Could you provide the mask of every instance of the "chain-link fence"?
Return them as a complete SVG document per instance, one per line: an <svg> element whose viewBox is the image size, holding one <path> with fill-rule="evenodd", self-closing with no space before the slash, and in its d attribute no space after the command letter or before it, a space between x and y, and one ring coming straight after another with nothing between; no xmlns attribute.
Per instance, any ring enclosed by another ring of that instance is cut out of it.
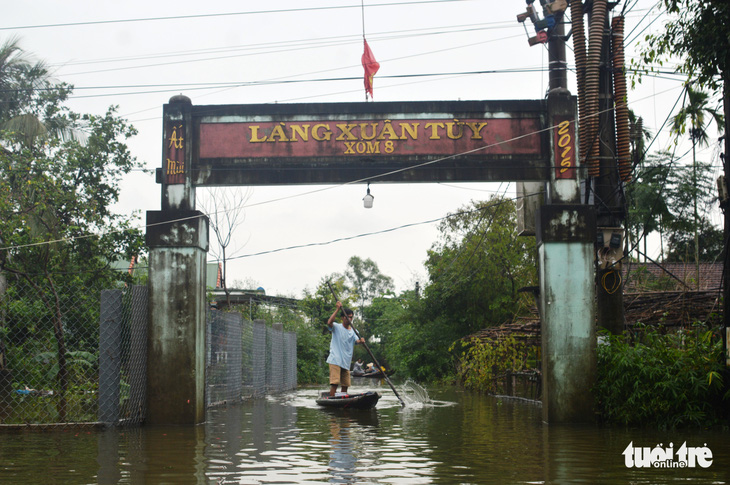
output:
<svg viewBox="0 0 730 485"><path fill-rule="evenodd" d="M42 285L14 279L6 282L4 278L0 293L0 424L47 425L55 423L87 423L108 422L112 420L112 412L116 413L116 421L123 419L141 420L144 415L144 392L146 328L146 287L133 287L108 293L84 285L48 283ZM115 309L114 315L102 310L105 301ZM137 358L131 352L133 343L139 348Z"/></svg>
<svg viewBox="0 0 730 485"><path fill-rule="evenodd" d="M98 412L99 421L108 424L140 424L145 416L146 399L147 317L147 286L134 286L124 290L105 290L101 292L100 311Z"/></svg>
<svg viewBox="0 0 730 485"><path fill-rule="evenodd" d="M281 324L275 324L271 327L267 327L263 320L245 321L240 313L210 310L207 319L207 339L209 343L206 358L206 402L210 406L292 389L296 388L296 334L292 332L284 332Z"/></svg>
<svg viewBox="0 0 730 485"><path fill-rule="evenodd" d="M102 290L74 284L37 286L18 280L7 282L0 278L0 427L24 425L45 426L60 424L139 424L144 420L146 405L147 287L141 285L114 290ZM243 320L240 314L210 311L207 318L206 375L206 402L211 405L296 388L296 334L283 331L280 324L269 328L261 321L250 322Z"/></svg>

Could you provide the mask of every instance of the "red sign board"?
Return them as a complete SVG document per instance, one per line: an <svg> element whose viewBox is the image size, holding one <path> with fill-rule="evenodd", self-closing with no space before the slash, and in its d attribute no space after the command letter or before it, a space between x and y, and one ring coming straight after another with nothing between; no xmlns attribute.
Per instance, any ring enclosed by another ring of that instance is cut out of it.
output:
<svg viewBox="0 0 730 485"><path fill-rule="evenodd" d="M551 165L549 132L545 130L547 114L546 103L542 100L501 101L441 101L419 102L191 106L193 147L190 178L193 186L341 183L366 180L401 182L547 180Z"/></svg>
<svg viewBox="0 0 730 485"><path fill-rule="evenodd" d="M477 153L490 154L526 154L539 155L541 151L538 120L533 119L440 119L362 120L354 119L338 121L318 120L270 122L224 123L200 123L200 158L260 158L280 157L293 158L316 157L344 157L402 155L445 155ZM515 134L532 133L535 135L515 141Z"/></svg>

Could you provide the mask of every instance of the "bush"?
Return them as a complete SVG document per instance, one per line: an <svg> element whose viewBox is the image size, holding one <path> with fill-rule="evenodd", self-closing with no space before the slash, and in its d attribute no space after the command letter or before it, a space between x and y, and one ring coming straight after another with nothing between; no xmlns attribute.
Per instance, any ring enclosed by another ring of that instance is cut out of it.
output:
<svg viewBox="0 0 730 485"><path fill-rule="evenodd" d="M320 328L315 328L306 324L296 327L297 335L297 377L299 385L306 384L324 384L328 382L328 366L325 361L329 351L329 334L323 335Z"/></svg>
<svg viewBox="0 0 730 485"><path fill-rule="evenodd" d="M502 387L506 376L510 373L536 368L538 351L536 347L527 345L523 342L518 341L513 335L499 340L483 340L476 338L461 341L462 351L459 357L458 377L465 387L475 390L495 394L503 392Z"/></svg>
<svg viewBox="0 0 730 485"><path fill-rule="evenodd" d="M674 428L682 426L707 426L717 424L722 418L722 403L728 396L724 395L722 355L722 341L716 333L700 327L662 334L655 329L642 328L636 340L627 334L619 336L605 335L605 344L598 345L597 358L597 378L594 390L598 415L605 421L627 425L649 425L664 428Z"/></svg>

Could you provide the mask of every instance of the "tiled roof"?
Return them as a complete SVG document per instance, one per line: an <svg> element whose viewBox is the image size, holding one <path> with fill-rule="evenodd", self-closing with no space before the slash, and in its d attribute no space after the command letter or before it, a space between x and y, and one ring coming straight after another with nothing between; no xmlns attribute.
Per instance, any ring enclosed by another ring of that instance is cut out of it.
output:
<svg viewBox="0 0 730 485"><path fill-rule="evenodd" d="M660 266L653 263L640 263L632 262L623 264L623 271L624 292L630 292L651 290L658 291L667 290L671 291L694 290L718 290L722 285L723 262L707 263L699 263L699 289L697 282L698 273L696 263L664 263Z"/></svg>

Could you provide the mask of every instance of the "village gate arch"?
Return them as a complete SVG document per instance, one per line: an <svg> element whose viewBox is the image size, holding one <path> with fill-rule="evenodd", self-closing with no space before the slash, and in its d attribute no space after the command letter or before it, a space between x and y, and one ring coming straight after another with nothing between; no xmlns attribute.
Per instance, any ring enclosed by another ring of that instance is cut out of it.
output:
<svg viewBox="0 0 730 485"><path fill-rule="evenodd" d="M205 284L206 255L208 247L208 222L205 215L195 209L195 186L303 184L332 184L371 179L381 182L492 181L540 182L548 188L535 225L538 242L543 364L543 414L546 422L571 422L591 420L590 388L595 374L594 275L595 215L591 206L580 205L580 167L577 159L576 100L565 91L551 91L546 100L460 101L235 105L196 106L183 95L172 97L163 112L162 166L157 172L157 182L161 184L161 211L147 211L147 242L150 247L147 422L153 424L196 424L204 421Z"/></svg>

